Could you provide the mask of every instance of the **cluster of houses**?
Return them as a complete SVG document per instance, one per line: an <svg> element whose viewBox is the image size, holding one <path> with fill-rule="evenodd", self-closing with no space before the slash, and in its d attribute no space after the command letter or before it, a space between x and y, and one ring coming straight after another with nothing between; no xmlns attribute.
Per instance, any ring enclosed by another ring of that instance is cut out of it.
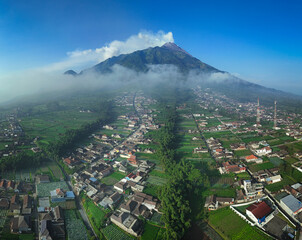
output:
<svg viewBox="0 0 302 240"><path fill-rule="evenodd" d="M5 210L6 210L11 213L9 214L12 216L10 222L10 229L12 233L27 233L32 232L32 226L31 221L33 205L33 199L30 195L26 194L23 194L15 193L11 196L0 197L0 209Z"/></svg>
<svg viewBox="0 0 302 240"><path fill-rule="evenodd" d="M113 211L110 220L125 231L135 236L139 236L143 229L143 223L139 217L141 216L146 219L150 219L153 213L158 210L158 200L148 195L143 193L148 175L154 166L154 163L145 160L141 160L136 157L135 153L140 152L152 153L153 151L147 148L142 150L137 146L141 144L148 144L152 141L144 136L150 130L160 127L155 124L152 113L153 111L144 107L147 104L154 104L153 100L144 97L137 93L134 101L132 96L126 96L117 98L116 102L122 106L127 107L135 105L136 112L119 116L118 119L126 121L127 126L123 129L130 131L127 137L122 136L114 131L115 127L108 125L103 126L104 129L113 131L112 136L104 135L93 135L101 144L93 143L84 149L86 152L90 152L94 154L94 158L89 161L85 160L86 164L85 168L74 173L72 177L73 187L75 194L79 194L82 192L93 201L95 205L103 208L107 208ZM122 173L128 173L125 177L112 186L102 183L102 179L113 174L116 170ZM58 189L53 191L54 195ZM80 155L79 159L83 159Z"/></svg>
<svg viewBox="0 0 302 240"><path fill-rule="evenodd" d="M258 172L253 172L253 177L259 182L270 184L276 183L282 181L282 178L280 174L279 173L279 168L269 168L271 169L267 169L256 171Z"/></svg>
<svg viewBox="0 0 302 240"><path fill-rule="evenodd" d="M131 196L130 196L126 202L120 205L118 209L111 215L110 220L115 224L125 231L135 236L139 236L143 230L143 226L142 222L138 217L142 217L147 220L151 218L154 212L158 210L159 205L158 200L151 196L140 192L136 192Z"/></svg>
<svg viewBox="0 0 302 240"><path fill-rule="evenodd" d="M212 137L206 140L208 148L212 151L212 155L216 158L214 159L232 159L234 155L232 151L229 150L224 148L219 140L215 138Z"/></svg>
<svg viewBox="0 0 302 240"><path fill-rule="evenodd" d="M39 239L44 240L53 240L55 239L62 240L66 239L65 224L64 218L63 211L60 206L57 206L52 208L48 208L47 211L39 212L38 216L39 226Z"/></svg>

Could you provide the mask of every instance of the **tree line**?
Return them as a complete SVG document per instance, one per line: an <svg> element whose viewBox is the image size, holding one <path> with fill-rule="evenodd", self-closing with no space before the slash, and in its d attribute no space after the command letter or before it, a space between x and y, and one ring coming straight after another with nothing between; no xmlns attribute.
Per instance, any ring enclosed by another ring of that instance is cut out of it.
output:
<svg viewBox="0 0 302 240"><path fill-rule="evenodd" d="M161 162L166 172L170 177L167 183L161 188L159 196L161 203L161 209L166 228L165 237L167 239L181 239L191 225L191 199L197 187L201 185L202 176L199 170L194 168L190 162L186 162L177 158L176 150L178 145L177 130L177 124L178 118L175 105L166 107L162 114L163 122L163 127L154 134L159 147L156 153L158 158Z"/></svg>

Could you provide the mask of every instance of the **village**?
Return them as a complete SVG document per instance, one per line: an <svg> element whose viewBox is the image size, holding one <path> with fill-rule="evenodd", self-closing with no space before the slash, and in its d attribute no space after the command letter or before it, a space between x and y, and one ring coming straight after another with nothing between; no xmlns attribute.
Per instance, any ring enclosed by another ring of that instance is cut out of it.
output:
<svg viewBox="0 0 302 240"><path fill-rule="evenodd" d="M297 114L288 114L280 110L276 111L276 101L274 107L262 107L260 112L259 98L256 104L244 104L233 102L224 96L220 96L221 100L211 96L207 92L200 89L195 91L198 104L205 110L205 114L194 113L193 115L204 142L201 146L194 149L195 152L205 153L209 152L219 173L226 178L232 175L234 180L228 183L236 190L236 194L231 197L220 196L219 193L207 196L205 206L210 212L229 205L231 210L252 226L256 226L273 238L282 239L294 239L297 234L296 230L300 229L301 224L302 208L300 190L301 192L301 171L298 167L300 161L298 152L294 152L287 146L295 146L301 149L301 126L297 121L301 116ZM206 113L211 105L217 105L231 112L240 112L241 119L233 120L226 118L220 114L216 107L211 115ZM246 119L254 119L254 123ZM261 125L262 120L265 125ZM274 124L267 124L269 122Z"/></svg>
<svg viewBox="0 0 302 240"><path fill-rule="evenodd" d="M158 117L159 111L156 100L146 96L141 90L136 92L125 92L114 100L119 113L115 122L100 126L99 130L90 135L84 144L80 143L74 150L63 156L61 160L64 167L57 176L53 176L54 171L38 174L21 179L2 178L0 182L0 228L9 230L8 234L27 235L37 239L78 239L89 239L88 228L91 235L98 236L98 231L108 239L117 239L117 235L129 239L139 237L143 238L150 228L158 240L165 229L162 219L161 204L158 198L158 189L169 179L155 155L156 149L151 132L162 128ZM301 114L290 114L278 109L276 104L270 107L260 106L259 100L254 103L238 103L221 95L197 87L192 90L195 95L194 110L184 105L179 105L177 111L180 117L178 133L183 138L178 150L185 160L194 163L201 171L206 168L208 186L203 196L205 200L204 209L210 213L207 224L217 232L225 231L222 225L216 226L211 219L225 212L232 217L237 216L246 224L257 229L268 237L280 239L294 239L299 235L302 222L302 169ZM220 109L224 109L231 113L236 113L236 118L224 114Z"/></svg>

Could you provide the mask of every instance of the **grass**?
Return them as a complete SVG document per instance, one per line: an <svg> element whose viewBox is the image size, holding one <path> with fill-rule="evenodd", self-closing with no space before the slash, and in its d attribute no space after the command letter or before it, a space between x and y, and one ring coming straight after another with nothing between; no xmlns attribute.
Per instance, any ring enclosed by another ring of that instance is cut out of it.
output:
<svg viewBox="0 0 302 240"><path fill-rule="evenodd" d="M165 184L167 182L167 178L157 177L159 176L152 176L151 174L147 180L147 182L152 184L155 185L161 186Z"/></svg>
<svg viewBox="0 0 302 240"><path fill-rule="evenodd" d="M156 176L162 178L168 178L169 176L163 171L159 171L154 169L154 171L153 169L150 173L149 172L150 176Z"/></svg>
<svg viewBox="0 0 302 240"><path fill-rule="evenodd" d="M34 234L20 234L19 236L19 240L31 240L35 239Z"/></svg>
<svg viewBox="0 0 302 240"><path fill-rule="evenodd" d="M46 197L50 196L50 191L52 191L58 188L60 188L64 190L68 191L69 189L66 182L64 181L59 181L61 182L57 182L43 183L37 184L37 193L39 197Z"/></svg>
<svg viewBox="0 0 302 240"><path fill-rule="evenodd" d="M249 169L253 172L255 172L266 169L274 168L276 166L273 163L269 162L264 162L266 163L258 164L254 164L249 166Z"/></svg>
<svg viewBox="0 0 302 240"><path fill-rule="evenodd" d="M253 227L248 224L229 208L223 208L216 211L210 212L209 217L209 222L210 226L214 228L224 239L230 239L237 240L241 239L250 240L261 240L272 239L267 236L255 227Z"/></svg>
<svg viewBox="0 0 302 240"><path fill-rule="evenodd" d="M242 157L251 155L252 154L250 150L240 150L238 151L234 151L234 156Z"/></svg>
<svg viewBox="0 0 302 240"><path fill-rule="evenodd" d="M111 224L106 227L102 229L102 232L106 238L106 239L111 240L130 240L135 239L135 238L128 234L127 234L123 231L113 224Z"/></svg>
<svg viewBox="0 0 302 240"><path fill-rule="evenodd" d="M65 133L69 129L75 129L79 128L82 124L93 121L97 119L97 113L80 113L78 110L72 109L69 110L65 110L50 112L46 112L29 117L24 117L20 123L22 127L26 133L30 138L34 138L37 136L41 137L37 143L43 144L47 144L55 141L59 139L61 135Z"/></svg>
<svg viewBox="0 0 302 240"><path fill-rule="evenodd" d="M141 240L155 240L157 237L158 231L159 233L160 228L151 224L147 222L144 226L144 231L141 237Z"/></svg>
<svg viewBox="0 0 302 240"><path fill-rule="evenodd" d="M101 182L107 185L113 185L118 182L127 175L119 172L115 172L110 175L101 179Z"/></svg>
<svg viewBox="0 0 302 240"><path fill-rule="evenodd" d="M244 180L245 179L251 179L251 177L247 172L243 172L243 173L236 174L237 178L240 179Z"/></svg>
<svg viewBox="0 0 302 240"><path fill-rule="evenodd" d="M160 186L152 184L146 184L148 185L144 188L143 192L149 195L151 195L155 197L158 197L158 192L160 188Z"/></svg>
<svg viewBox="0 0 302 240"><path fill-rule="evenodd" d="M89 198L82 194L82 199L83 205L88 216L93 226L98 229L102 226L103 226L105 222L107 217L105 216L111 211L109 210L104 210L94 204Z"/></svg>
<svg viewBox="0 0 302 240"><path fill-rule="evenodd" d="M275 165L273 166L278 166L282 164L283 163L283 159L282 161L281 159L277 157L272 157L274 158L269 158L269 161L273 164Z"/></svg>
<svg viewBox="0 0 302 240"><path fill-rule="evenodd" d="M298 162L298 160L294 158L290 157L286 157L284 160L289 163L292 164L296 162Z"/></svg>
<svg viewBox="0 0 302 240"><path fill-rule="evenodd" d="M65 210L64 213L66 227L67 235L69 240L82 240L88 239L85 225L84 224L80 217L78 216L77 211L78 210Z"/></svg>
<svg viewBox="0 0 302 240"><path fill-rule="evenodd" d="M218 197L226 197L235 198L236 196L236 190L234 188L230 188L231 187L227 188L211 188L210 190L211 194L209 195L214 194Z"/></svg>

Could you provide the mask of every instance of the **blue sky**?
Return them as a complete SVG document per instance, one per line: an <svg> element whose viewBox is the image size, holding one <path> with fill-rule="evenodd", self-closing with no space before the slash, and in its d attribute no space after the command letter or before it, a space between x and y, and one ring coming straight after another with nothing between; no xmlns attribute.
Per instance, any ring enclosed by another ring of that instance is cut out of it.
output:
<svg viewBox="0 0 302 240"><path fill-rule="evenodd" d="M126 0L116 1L111 0L94 1L74 0L70 1L58 0L47 1L21 0L14 1L0 1L0 76L44 66L61 61L67 57L67 53L72 51L99 48L115 40L125 41L131 36L143 31L149 31L156 33L160 30L166 32L172 32L175 42L194 56L215 67L238 75L242 78L267 86L296 93L302 95L302 2L298 0L284 1L248 1L212 1L148 1Z"/></svg>

